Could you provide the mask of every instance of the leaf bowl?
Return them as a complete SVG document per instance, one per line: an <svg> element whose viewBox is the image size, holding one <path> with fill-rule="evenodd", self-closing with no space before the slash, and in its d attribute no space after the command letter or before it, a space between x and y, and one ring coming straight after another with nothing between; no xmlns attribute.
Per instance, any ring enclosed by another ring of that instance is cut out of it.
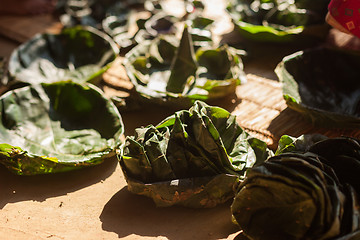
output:
<svg viewBox="0 0 360 240"><path fill-rule="evenodd" d="M272 0L268 1L252 0L248 1L242 0L230 0L226 8L234 25L234 30L247 40L260 43L292 43L301 44L318 42L323 40L328 33L329 27L325 22L325 18L328 2L327 0L311 1L306 0L284 1Z"/></svg>
<svg viewBox="0 0 360 240"><path fill-rule="evenodd" d="M15 80L31 84L36 84L44 82L49 83L59 81L70 80L78 82L96 82L101 76L111 65L117 56L119 49L109 36L89 26L79 26L75 27L65 28L58 34L48 33L38 34L28 41L24 43L14 50L10 57L8 67L9 73Z"/></svg>
<svg viewBox="0 0 360 240"><path fill-rule="evenodd" d="M0 107L2 114L0 122L0 163L14 173L20 175L33 175L68 171L102 163L105 159L115 155L114 148L121 144L120 136L123 132L123 126L122 119L118 110L112 102L104 97L100 90L91 84L83 85L68 81L27 86L9 91L0 97Z"/></svg>
<svg viewBox="0 0 360 240"><path fill-rule="evenodd" d="M278 65L275 70L278 77L282 84L283 96L289 108L301 113L307 119L313 123L317 127L326 127L360 128L360 82L358 81L360 73L360 54L356 52L351 52L344 50L320 47L297 52L285 57Z"/></svg>
<svg viewBox="0 0 360 240"><path fill-rule="evenodd" d="M246 82L246 76L243 70L243 63L240 55L243 53L236 49L227 46L213 47L200 47L195 52L193 43L189 33L186 27L180 40L174 36L161 35L153 40L145 41L135 47L127 53L124 63L127 73L134 86L144 101L159 104L159 105L189 107L197 100L207 101L227 96L234 93L237 86Z"/></svg>

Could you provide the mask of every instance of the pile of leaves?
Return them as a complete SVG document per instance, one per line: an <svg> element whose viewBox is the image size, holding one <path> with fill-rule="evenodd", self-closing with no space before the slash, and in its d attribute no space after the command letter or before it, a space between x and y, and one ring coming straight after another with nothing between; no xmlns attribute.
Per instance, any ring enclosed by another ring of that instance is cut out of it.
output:
<svg viewBox="0 0 360 240"><path fill-rule="evenodd" d="M287 136L281 138L277 154L261 164L252 168L248 172L244 181L240 184L231 208L234 219L249 239L259 239L263 240L270 239L342 239L358 239L360 235L360 187L358 174L360 170L360 140L346 137L330 138L316 136L306 138L302 137L298 139Z"/></svg>
<svg viewBox="0 0 360 240"><path fill-rule="evenodd" d="M147 196L153 199L158 206L180 205L199 208L208 207L213 207L234 197L234 191L238 183L244 179L246 170L262 162L272 154L264 142L249 135L236 123L236 117L224 109L210 106L197 100L189 110L182 110L167 118L155 126L151 125L136 129L134 136L128 136L121 148L122 152L119 156L120 164L126 178L129 190L134 193Z"/></svg>

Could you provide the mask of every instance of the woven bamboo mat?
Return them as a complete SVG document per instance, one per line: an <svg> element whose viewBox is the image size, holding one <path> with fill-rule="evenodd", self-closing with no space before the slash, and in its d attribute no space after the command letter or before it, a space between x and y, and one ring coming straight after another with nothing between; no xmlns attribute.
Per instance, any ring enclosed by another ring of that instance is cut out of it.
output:
<svg viewBox="0 0 360 240"><path fill-rule="evenodd" d="M233 114L237 116L237 120L241 127L254 136L264 141L275 151L280 137L285 134L297 137L303 134L316 133L322 134L330 137L345 136L360 137L360 130L319 128L314 126L302 117L302 115L288 108L282 96L281 84L277 81L261 77L254 74L247 74L248 82L238 87L235 95L210 103L212 105L217 105L225 108ZM107 97L126 97L130 95L134 88L127 76L121 63L122 59L120 57L104 75L104 81L102 87Z"/></svg>
<svg viewBox="0 0 360 240"><path fill-rule="evenodd" d="M309 122L299 113L287 107L285 101L282 97L282 92L280 83L253 75L248 75L248 83L238 87L237 94L242 100L232 113L238 116L238 121L241 126L249 132L261 139L267 142L270 147L276 148L278 141L282 135L289 135L297 137L303 134L317 133L325 135L329 137L347 136L356 137L360 137L360 129L345 129L323 128L315 127Z"/></svg>

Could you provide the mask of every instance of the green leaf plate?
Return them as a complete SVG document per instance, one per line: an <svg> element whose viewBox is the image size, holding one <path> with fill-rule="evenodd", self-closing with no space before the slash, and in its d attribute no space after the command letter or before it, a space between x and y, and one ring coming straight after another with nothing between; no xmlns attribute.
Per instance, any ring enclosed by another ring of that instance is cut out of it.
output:
<svg viewBox="0 0 360 240"><path fill-rule="evenodd" d="M59 81L70 80L82 83L90 81L94 82L98 80L101 76L111 65L118 53L119 49L109 36L91 27L81 26L65 28L58 34L45 33L37 35L14 50L10 57L8 66L10 75L19 81L32 84L36 84L44 82L49 83Z"/></svg>
<svg viewBox="0 0 360 240"><path fill-rule="evenodd" d="M325 48L317 48L298 52L285 57L278 65L275 71L282 84L283 95L289 108L299 112L316 126L321 127L329 127L360 128L360 83L358 80L360 72L360 54L355 52L349 52L344 50Z"/></svg>
<svg viewBox="0 0 360 240"><path fill-rule="evenodd" d="M328 1L324 0L314 1L310 2L306 0L284 1L274 0L264 1L254 0L250 1L240 0L229 0L227 7L228 12L234 25L235 29L240 35L246 39L254 42L283 43L295 43L300 44L318 42L323 40L328 33L329 27L325 22L325 17L327 10Z"/></svg>
<svg viewBox="0 0 360 240"><path fill-rule="evenodd" d="M161 105L189 107L197 100L207 101L227 96L235 92L237 86L246 82L246 76L243 70L243 63L240 55L244 53L228 46L214 47L202 47L194 51L194 46L187 27L185 27L181 40L173 36L166 36L162 35L152 40L146 41L133 48L126 56L124 63L129 77L144 101L151 102Z"/></svg>
<svg viewBox="0 0 360 240"><path fill-rule="evenodd" d="M38 85L32 85L10 91L1 96L0 101L1 116L0 125L0 162L12 172L19 175L33 175L68 171L101 163L104 159L115 155L114 148L121 144L119 138L123 131L123 125L121 117L115 105L103 96L100 90L91 84L83 85L68 81Z"/></svg>

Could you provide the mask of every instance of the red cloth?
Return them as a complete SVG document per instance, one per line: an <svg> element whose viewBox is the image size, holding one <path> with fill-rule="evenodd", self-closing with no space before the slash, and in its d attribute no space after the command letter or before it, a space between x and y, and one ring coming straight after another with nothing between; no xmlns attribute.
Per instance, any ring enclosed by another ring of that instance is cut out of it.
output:
<svg viewBox="0 0 360 240"><path fill-rule="evenodd" d="M360 38L360 0L331 0L331 1L328 6L328 9L331 16L340 24L354 35Z"/></svg>

